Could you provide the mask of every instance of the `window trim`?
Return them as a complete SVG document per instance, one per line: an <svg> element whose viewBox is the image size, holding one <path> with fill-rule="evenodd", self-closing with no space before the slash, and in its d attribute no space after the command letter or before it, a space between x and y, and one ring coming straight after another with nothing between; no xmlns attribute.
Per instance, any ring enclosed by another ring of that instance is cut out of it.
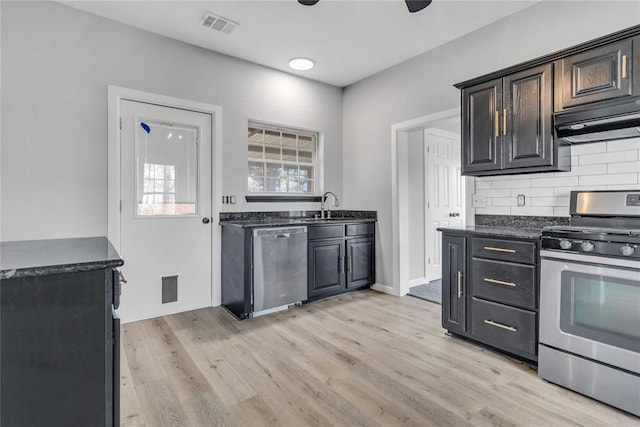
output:
<svg viewBox="0 0 640 427"><path fill-rule="evenodd" d="M302 192L251 192L247 186L247 193L245 197L247 202L317 202L324 189L324 133L320 131L302 127L270 123L265 121L249 119L247 124L247 128L254 127L263 129L266 131L273 131L313 137L315 138L315 143L314 162L311 164L314 171L314 191L306 193ZM246 161L247 171L246 176L249 177L248 166L252 160L247 154ZM305 163L301 163L296 160L295 165L305 165ZM268 159L262 158L262 163L268 163ZM248 141L245 139L245 148L248 148ZM281 159L281 164L285 164L288 162Z"/></svg>

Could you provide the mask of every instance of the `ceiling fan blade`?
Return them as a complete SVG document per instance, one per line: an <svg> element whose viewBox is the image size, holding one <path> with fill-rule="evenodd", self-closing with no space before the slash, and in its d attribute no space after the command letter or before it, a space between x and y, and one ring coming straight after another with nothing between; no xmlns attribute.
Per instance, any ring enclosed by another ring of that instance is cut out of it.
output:
<svg viewBox="0 0 640 427"><path fill-rule="evenodd" d="M306 6L312 6L316 4L320 0L298 0L299 3Z"/></svg>
<svg viewBox="0 0 640 427"><path fill-rule="evenodd" d="M407 6L410 13L414 13L419 11L425 8L430 5L432 1L430 0L405 0Z"/></svg>

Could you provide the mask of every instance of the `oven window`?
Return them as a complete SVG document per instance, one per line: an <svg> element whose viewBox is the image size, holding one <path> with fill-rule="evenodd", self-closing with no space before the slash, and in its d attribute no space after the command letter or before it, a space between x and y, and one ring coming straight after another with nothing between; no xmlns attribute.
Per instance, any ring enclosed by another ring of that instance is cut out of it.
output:
<svg viewBox="0 0 640 427"><path fill-rule="evenodd" d="M581 273L566 270L561 273L561 302L560 327L565 332L614 346L640 352L640 280L634 281L604 276Z"/></svg>

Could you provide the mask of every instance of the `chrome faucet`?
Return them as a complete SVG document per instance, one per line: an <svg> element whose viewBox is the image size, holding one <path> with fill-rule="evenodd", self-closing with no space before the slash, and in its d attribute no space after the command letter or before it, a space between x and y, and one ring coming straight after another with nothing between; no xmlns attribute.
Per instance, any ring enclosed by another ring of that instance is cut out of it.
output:
<svg viewBox="0 0 640 427"><path fill-rule="evenodd" d="M334 199L334 207L339 207L340 203L337 197L334 192L328 191L323 194L321 204L321 213L320 218L323 219L327 219L331 218L331 212L329 208L325 209L325 203L329 195L333 195Z"/></svg>

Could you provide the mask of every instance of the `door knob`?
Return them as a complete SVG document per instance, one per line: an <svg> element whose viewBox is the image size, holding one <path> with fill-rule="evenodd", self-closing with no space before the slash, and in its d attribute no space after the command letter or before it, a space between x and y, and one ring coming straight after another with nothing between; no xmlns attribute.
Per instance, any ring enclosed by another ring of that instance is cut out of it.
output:
<svg viewBox="0 0 640 427"><path fill-rule="evenodd" d="M203 224L209 224L210 222L210 218L208 217L204 217L202 220Z"/></svg>

